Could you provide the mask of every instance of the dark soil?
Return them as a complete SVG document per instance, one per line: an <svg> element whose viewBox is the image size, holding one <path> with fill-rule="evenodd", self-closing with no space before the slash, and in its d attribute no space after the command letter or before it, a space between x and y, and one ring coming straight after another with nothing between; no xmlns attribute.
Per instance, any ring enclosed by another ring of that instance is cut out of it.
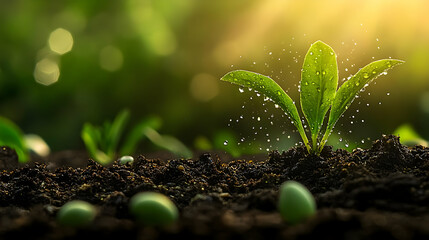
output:
<svg viewBox="0 0 429 240"><path fill-rule="evenodd" d="M166 161L139 156L133 165L114 165L104 167L87 158L86 154L66 152L22 166L18 165L15 153L7 148L0 148L0 239L114 239L236 239L429 239L429 148L418 146L410 149L400 144L398 138L393 136L383 136L368 150L357 149L351 153L343 150L333 150L326 146L320 157L308 156L303 147L293 148L284 153L274 152L259 161L238 160L234 161L222 161L217 155L205 154L194 160L176 159ZM137 224L127 210L130 197L141 191L157 191L169 196L179 208L181 218L171 226L153 228ZM300 224L292 225L284 222L276 210L278 190L281 183L292 179L304 184L315 196L318 208L317 215ZM60 206L72 199L85 200L97 206L98 214L92 225L78 229L63 227L56 223L55 216Z"/></svg>

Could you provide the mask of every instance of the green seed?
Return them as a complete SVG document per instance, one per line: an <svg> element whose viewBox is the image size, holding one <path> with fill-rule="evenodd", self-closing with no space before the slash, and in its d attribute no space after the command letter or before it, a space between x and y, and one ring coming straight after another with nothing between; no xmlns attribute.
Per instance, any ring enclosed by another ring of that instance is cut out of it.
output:
<svg viewBox="0 0 429 240"><path fill-rule="evenodd" d="M316 210L316 206L314 198L307 188L303 185L297 182L293 181L287 181L282 184L280 188L279 205L278 205L280 213L284 220L292 224L295 224L300 222L315 214Z"/></svg>
<svg viewBox="0 0 429 240"><path fill-rule="evenodd" d="M166 225L171 223L178 219L178 212L177 208L173 202L169 198L162 194L153 192L143 192L135 195L131 198L129 207L131 212L136 218L140 222L144 224L151 225Z"/></svg>
<svg viewBox="0 0 429 240"><path fill-rule="evenodd" d="M87 202L79 200L73 200L63 205L57 215L57 219L60 224L66 226L78 227L86 225L93 221L96 215L96 211L94 206Z"/></svg>
<svg viewBox="0 0 429 240"><path fill-rule="evenodd" d="M134 162L134 158L131 156L122 156L122 157L118 159L119 163L123 165L128 163L132 164Z"/></svg>

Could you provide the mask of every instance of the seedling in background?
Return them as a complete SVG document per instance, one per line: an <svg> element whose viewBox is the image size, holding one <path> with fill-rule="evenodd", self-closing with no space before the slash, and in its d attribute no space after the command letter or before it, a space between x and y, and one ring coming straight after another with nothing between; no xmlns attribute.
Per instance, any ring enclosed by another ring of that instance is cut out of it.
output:
<svg viewBox="0 0 429 240"><path fill-rule="evenodd" d="M85 123L81 132L81 136L91 157L98 162L103 165L111 163L115 157L120 139L126 124L129 118L129 111L125 110L118 114L113 122L106 122L102 127L94 126L89 123ZM124 140L123 144L119 150L119 155L129 155L134 153L139 142L146 137L154 144L175 154L187 158L192 157L192 152L182 143L174 137L160 134L156 131L161 127L161 119L154 117L150 117L145 119L135 126Z"/></svg>
<svg viewBox="0 0 429 240"><path fill-rule="evenodd" d="M177 208L173 202L169 198L162 194L154 192L145 192L134 195L131 199L129 205L130 211L136 218L140 222L147 225L157 225L157 226L170 224L177 220L178 216L178 212Z"/></svg>
<svg viewBox="0 0 429 240"><path fill-rule="evenodd" d="M238 70L227 73L221 80L249 88L263 94L272 101L283 109L297 129L309 153L319 155L328 139L336 123L343 113L348 109L350 105L362 89L366 87L371 81L382 75L385 75L387 70L404 62L400 60L390 59L385 59L372 62L359 70L356 74L352 76L337 89L338 81L338 71L336 55L332 48L321 41L318 41L312 44L305 57L302 69L300 99L302 111L309 125L311 137L311 143L309 142L296 106L294 102L276 82L269 77L253 72L242 70ZM321 131L325 116L330 108L331 109L324 134L322 136Z"/></svg>
<svg viewBox="0 0 429 240"><path fill-rule="evenodd" d="M5 118L1 117L0 118L0 146L6 146L11 148L15 150L18 156L18 161L24 163L22 162L27 162L29 159L29 151L25 142L24 137L24 136L19 128L11 121Z"/></svg>
<svg viewBox="0 0 429 240"><path fill-rule="evenodd" d="M281 185L280 189L278 207L281 215L284 220L292 224L296 224L310 217L315 214L316 210L316 205L315 200L313 196L307 188L303 185L295 181L286 181Z"/></svg>
<svg viewBox="0 0 429 240"><path fill-rule="evenodd" d="M96 215L96 211L94 206L87 202L79 200L73 200L63 205L59 211L57 215L57 219L60 224L66 226L78 227L87 225L92 222Z"/></svg>

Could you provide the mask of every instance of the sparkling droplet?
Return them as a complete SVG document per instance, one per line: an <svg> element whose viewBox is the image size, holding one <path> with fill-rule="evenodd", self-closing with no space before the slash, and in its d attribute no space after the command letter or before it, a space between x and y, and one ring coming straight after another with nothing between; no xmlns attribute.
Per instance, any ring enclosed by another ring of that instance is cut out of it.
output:
<svg viewBox="0 0 429 240"><path fill-rule="evenodd" d="M244 92L244 89L243 88L239 88L239 92L242 93Z"/></svg>
<svg viewBox="0 0 429 240"><path fill-rule="evenodd" d="M226 146L228 145L228 140L225 140L223 144Z"/></svg>

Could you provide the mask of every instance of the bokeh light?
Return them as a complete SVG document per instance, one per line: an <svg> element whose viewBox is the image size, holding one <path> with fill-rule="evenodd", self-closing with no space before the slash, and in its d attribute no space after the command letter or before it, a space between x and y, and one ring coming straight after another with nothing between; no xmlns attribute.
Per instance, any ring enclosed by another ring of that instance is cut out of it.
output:
<svg viewBox="0 0 429 240"><path fill-rule="evenodd" d="M122 52L118 48L111 46L106 46L100 51L100 55L99 60L101 68L105 69L105 70L113 72L118 70L122 67L123 61L123 56Z"/></svg>
<svg viewBox="0 0 429 240"><path fill-rule="evenodd" d="M192 80L190 84L190 92L191 94L195 99L199 101L206 102L211 100L218 95L219 91L218 83L218 79L211 75L204 73L200 73L192 78Z"/></svg>
<svg viewBox="0 0 429 240"><path fill-rule="evenodd" d="M44 58L36 64L34 72L34 77L36 81L37 82L43 85L48 86L58 81L60 74L59 66L58 66L57 62L48 58Z"/></svg>
<svg viewBox="0 0 429 240"><path fill-rule="evenodd" d="M71 51L71 50L73 46L73 38L70 32L65 29L61 28L58 28L51 33L48 40L49 46L51 50L52 51L61 55Z"/></svg>

